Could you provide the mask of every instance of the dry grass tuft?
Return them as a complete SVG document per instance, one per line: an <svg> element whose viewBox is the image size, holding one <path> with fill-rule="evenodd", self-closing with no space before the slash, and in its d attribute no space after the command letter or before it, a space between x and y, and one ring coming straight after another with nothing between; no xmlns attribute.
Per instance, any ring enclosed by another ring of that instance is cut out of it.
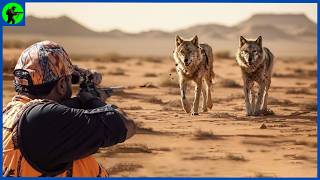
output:
<svg viewBox="0 0 320 180"><path fill-rule="evenodd" d="M152 150L147 147L146 145L142 144L119 144L114 146L106 148L101 148L99 151L100 155L106 156L108 157L116 155L114 154L125 153L152 153Z"/></svg>
<svg viewBox="0 0 320 180"><path fill-rule="evenodd" d="M162 63L163 61L163 59L159 57L154 57L148 56L150 57L140 57L139 59L144 62L157 63Z"/></svg>
<svg viewBox="0 0 320 180"><path fill-rule="evenodd" d="M254 177L263 178L275 178L276 176L276 175L268 173L266 173L256 172Z"/></svg>
<svg viewBox="0 0 320 180"><path fill-rule="evenodd" d="M145 72L144 77L157 77L157 74L153 73L146 73Z"/></svg>
<svg viewBox="0 0 320 180"><path fill-rule="evenodd" d="M126 74L125 75L125 70L121 68L116 68L116 69L109 72L108 73L109 75L120 76L125 76Z"/></svg>
<svg viewBox="0 0 320 180"><path fill-rule="evenodd" d="M118 173L125 172L134 172L141 168L143 168L143 166L139 164L129 163L119 163L115 165L108 169L108 173L111 175L120 174Z"/></svg>
<svg viewBox="0 0 320 180"><path fill-rule="evenodd" d="M212 131L204 131L200 129L198 130L193 134L194 138L194 139L199 140L220 140L223 138L215 135L214 134Z"/></svg>
<svg viewBox="0 0 320 180"><path fill-rule="evenodd" d="M145 101L153 104L164 104L164 102L162 101L163 100L156 97L151 97L146 99L145 100Z"/></svg>
<svg viewBox="0 0 320 180"><path fill-rule="evenodd" d="M95 68L98 70L103 70L107 69L106 66L101 65L97 65Z"/></svg>
<svg viewBox="0 0 320 180"><path fill-rule="evenodd" d="M312 95L312 94L308 88L293 88L288 90L287 89L286 94L303 94Z"/></svg>
<svg viewBox="0 0 320 180"><path fill-rule="evenodd" d="M284 158L288 158L292 160L303 160L307 161L311 159L309 157L304 155L291 154L287 154L282 156L286 157Z"/></svg>
<svg viewBox="0 0 320 180"><path fill-rule="evenodd" d="M128 110L140 110L144 109L140 106L128 106L130 107L125 107L121 109Z"/></svg>
<svg viewBox="0 0 320 180"><path fill-rule="evenodd" d="M226 156L226 159L236 161L242 161L243 162L248 161L243 155L239 154L228 153Z"/></svg>
<svg viewBox="0 0 320 180"><path fill-rule="evenodd" d="M163 133L161 132L155 131L153 128L149 127L145 127L144 128L143 123L139 122L137 123L136 124L137 128L136 132L137 130L137 134L147 134L160 135Z"/></svg>
<svg viewBox="0 0 320 180"><path fill-rule="evenodd" d="M230 79L223 79L219 82L218 83L219 85L223 87L230 88L241 88L242 86L235 81Z"/></svg>

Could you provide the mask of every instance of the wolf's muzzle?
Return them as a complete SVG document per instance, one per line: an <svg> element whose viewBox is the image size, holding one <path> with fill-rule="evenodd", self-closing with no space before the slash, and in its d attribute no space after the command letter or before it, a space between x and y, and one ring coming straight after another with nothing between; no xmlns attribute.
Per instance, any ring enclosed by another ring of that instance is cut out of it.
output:
<svg viewBox="0 0 320 180"><path fill-rule="evenodd" d="M188 64L188 59L184 59L184 64L187 66L191 65L190 64L189 62Z"/></svg>
<svg viewBox="0 0 320 180"><path fill-rule="evenodd" d="M252 57L249 57L248 62L249 65L252 65Z"/></svg>

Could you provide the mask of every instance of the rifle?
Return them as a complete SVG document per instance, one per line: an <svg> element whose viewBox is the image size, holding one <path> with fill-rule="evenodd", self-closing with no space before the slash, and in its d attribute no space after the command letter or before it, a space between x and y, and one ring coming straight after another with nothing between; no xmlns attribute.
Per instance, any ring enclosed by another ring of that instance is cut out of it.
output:
<svg viewBox="0 0 320 180"><path fill-rule="evenodd" d="M24 13L25 12L14 12L14 16L16 16Z"/></svg>
<svg viewBox="0 0 320 180"><path fill-rule="evenodd" d="M90 74L82 72L76 71L76 73L73 73L72 76L72 84L79 84L80 90L80 92L88 92L97 97L99 97L98 89L99 90L104 91L107 95L109 97L116 93L122 93L124 88L120 86L110 87L97 87L96 83L93 80L93 74Z"/></svg>

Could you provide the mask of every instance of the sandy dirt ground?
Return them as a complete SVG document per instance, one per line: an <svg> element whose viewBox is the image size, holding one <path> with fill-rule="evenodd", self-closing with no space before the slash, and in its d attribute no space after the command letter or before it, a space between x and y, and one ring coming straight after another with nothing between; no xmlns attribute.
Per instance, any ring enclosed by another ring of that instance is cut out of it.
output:
<svg viewBox="0 0 320 180"><path fill-rule="evenodd" d="M94 55L101 55L113 53L135 56L163 56L171 53L174 47L175 35L170 38L148 37L129 37L125 38L95 37L49 36L39 34L31 35L11 35L5 34L4 41L16 40L28 42L37 42L41 40L53 40L58 43L63 45L67 49L70 54ZM317 51L316 38L307 38L303 40L285 40L281 39L265 40L263 42L266 47L272 47L272 51L278 56L285 57L294 57L298 56L309 57L314 57ZM226 51L230 52L231 55L234 55L238 46L239 39L235 38L230 40L213 38L200 36L200 42L205 42L209 44L214 48L215 52ZM191 37L183 37L186 38L193 38Z"/></svg>
<svg viewBox="0 0 320 180"><path fill-rule="evenodd" d="M79 58L73 58L74 64L98 70L104 74L103 85L108 86L120 85L125 87L124 92L111 97L107 101L120 107L138 124L137 134L132 138L121 144L108 148L102 148L94 155L103 166L107 168L111 176L127 176L131 177L142 176L153 177L174 176L215 177L315 177L317 170L317 81L316 76L317 72L315 59L283 59L279 58L275 59L274 74L269 94L268 107L274 111L274 115L255 117L246 117L244 109L244 100L240 70L233 59L215 58L214 69L217 75L213 89L214 108L206 113L200 112L200 116L192 116L184 112L181 107L179 90L173 60L169 58L141 58L109 56L101 56L87 59ZM14 93L12 83L12 76L4 72L4 80L3 105L7 104ZM5 58L14 58L15 51L5 50ZM189 90L189 100L193 100L193 84ZM4 66L8 73L11 68Z"/></svg>

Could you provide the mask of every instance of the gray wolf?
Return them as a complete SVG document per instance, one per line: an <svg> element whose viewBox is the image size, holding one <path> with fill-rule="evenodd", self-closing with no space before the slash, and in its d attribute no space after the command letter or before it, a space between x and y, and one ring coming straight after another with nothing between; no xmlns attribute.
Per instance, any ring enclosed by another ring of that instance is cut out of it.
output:
<svg viewBox="0 0 320 180"><path fill-rule="evenodd" d="M211 94L212 84L215 75L213 69L213 56L212 49L209 45L205 44L199 44L197 35L192 40L188 41L183 39L177 35L176 37L175 48L173 55L176 65L176 70L178 74L179 78L179 82L181 95L181 101L184 111L193 115L199 115L198 111L199 107L200 94L202 93L203 98L203 102L202 107L203 112L207 112L207 108L211 109L213 105ZM186 96L187 91L187 87L188 81L193 81L195 84L195 95L192 110Z"/></svg>
<svg viewBox="0 0 320 180"><path fill-rule="evenodd" d="M250 116L254 115L255 116L263 114L268 112L267 107L268 90L269 90L271 82L272 71L274 62L274 56L268 48L262 46L262 37L260 36L255 40L248 40L241 36L240 37L239 47L236 56L236 60L241 69L244 86L244 90L246 110L247 115ZM256 101L256 94L253 89L254 81L259 85L259 88Z"/></svg>

